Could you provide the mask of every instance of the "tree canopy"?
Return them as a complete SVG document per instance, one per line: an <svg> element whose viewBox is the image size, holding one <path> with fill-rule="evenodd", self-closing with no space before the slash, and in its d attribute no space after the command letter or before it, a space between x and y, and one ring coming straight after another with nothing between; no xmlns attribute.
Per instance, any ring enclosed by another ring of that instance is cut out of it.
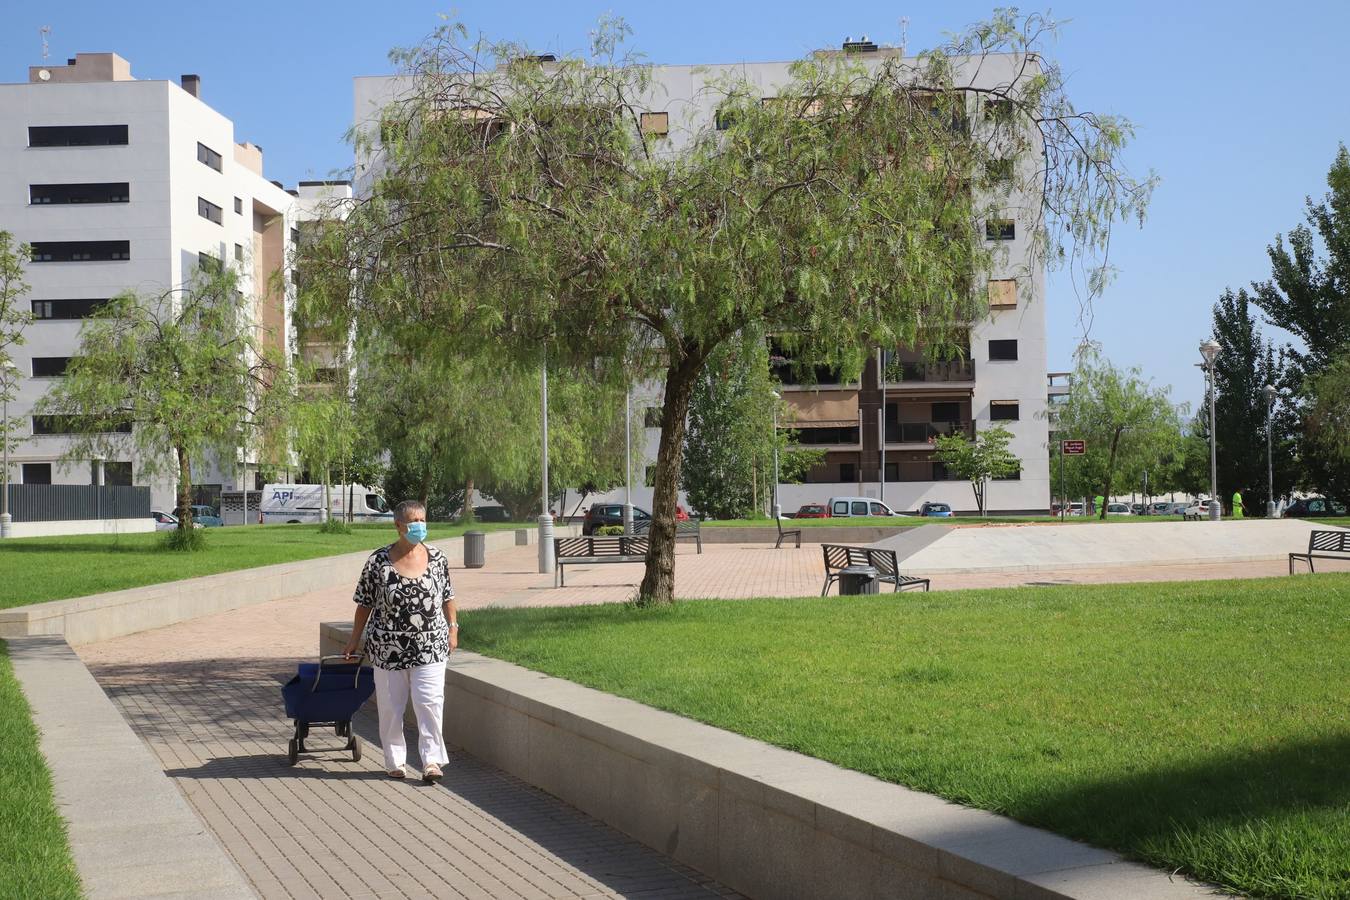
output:
<svg viewBox="0 0 1350 900"><path fill-rule="evenodd" d="M935 457L957 476L969 480L981 515L987 514L987 493L989 480L1011 477L1020 471L1020 460L1008 446L1014 435L1004 427L998 425L981 430L973 441L962 434L939 435L935 441Z"/></svg>
<svg viewBox="0 0 1350 900"><path fill-rule="evenodd" d="M793 336L799 361L857 372L874 345L946 345L984 313L984 292L974 287L995 260L983 240L983 221L1016 206L1039 257L1087 262L1106 248L1113 221L1142 215L1153 183L1126 175L1118 157L1132 130L1124 119L1074 109L1059 70L1039 48L1055 23L1009 11L913 58L816 54L792 64L771 98L743 74L710 78L664 138L643 131L641 114L667 105L653 86L651 68L622 53L623 25L601 24L591 57L541 61L522 46L471 39L454 23L397 57L407 75L377 121L357 130L363 184L350 218L344 266L355 274L354 316L373 322L423 322L454 342L491 345L513 358L587 368L609 381L655 374L664 389L650 548L638 602L669 602L673 596L674 511L691 393L716 348L748 327ZM711 105L717 116L693 115Z"/></svg>
<svg viewBox="0 0 1350 900"><path fill-rule="evenodd" d="M19 306L29 287L24 278L26 265L29 259L29 249L27 245L15 242L11 233L0 229L0 400L10 401L14 400L17 381L13 368L12 349L25 343L24 331L32 318L31 312ZM0 446L12 447L17 421L6 419L0 426Z"/></svg>

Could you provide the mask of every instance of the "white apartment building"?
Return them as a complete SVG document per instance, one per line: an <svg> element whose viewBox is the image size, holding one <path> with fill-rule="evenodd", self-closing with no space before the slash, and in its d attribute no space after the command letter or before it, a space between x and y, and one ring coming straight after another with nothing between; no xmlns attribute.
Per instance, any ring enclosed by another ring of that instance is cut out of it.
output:
<svg viewBox="0 0 1350 900"><path fill-rule="evenodd" d="M8 411L21 421L19 450L11 455L10 477L14 482L72 484L149 484L155 509L175 506L175 478L170 474L143 481L140 461L130 451L120 460L61 462L70 438L59 433L62 425L31 416L32 406L59 377L79 343L80 321L107 299L129 290L150 298L191 281L197 266L215 261L237 267L261 342L290 356L296 352L289 261L304 203L263 175L262 149L236 139L233 122L202 101L200 78L185 74L180 81L134 79L128 62L113 53L81 54L62 66L31 67L27 83L0 84L0 227L32 247L33 257L27 268L28 296L35 317L14 357L19 371L18 399ZM256 450L249 449L230 459L194 462L194 483L233 489L256 478ZM316 199L334 191L334 186L312 184L304 190Z"/></svg>
<svg viewBox="0 0 1350 900"><path fill-rule="evenodd" d="M959 512L976 509L970 483L952 479L932 456L932 437L957 430L971 436L998 423L1013 433L1011 448L1022 464L1017 478L992 482L987 496L991 513L1045 513L1050 507L1044 262L1032 250L1031 231L1040 206L1040 196L1016 196L982 228L995 253L995 269L989 275L990 314L971 325L965 359L930 364L921 347L888 348L873 356L858 382L843 384L820 379L811 386L793 384L787 367L780 368L785 398L796 415L782 426L796 428L801 444L826 451L825 458L803 484L780 485L779 502L785 512L841 494L879 497L896 511L914 511L925 501L946 502ZM690 66L654 66L641 124L645 132L661 136L666 152L678 155L696 133L716 122L718 93L713 87L731 75L757 85L766 100L790 79L788 61ZM358 77L354 83L354 122L374 138L380 110L408 89L404 76ZM1003 54L957 62L955 81L983 87L1012 84L1018 72L1035 71L1019 56ZM647 459L656 459L659 415L646 415L646 408L660 405L660 385L642 385L634 391L645 407L635 411L648 426ZM848 50L864 62L899 55L900 50L850 43ZM634 503L647 507L653 490L634 485ZM623 502L623 489L593 498L597 502ZM367 171L373 160L358 160L357 173Z"/></svg>

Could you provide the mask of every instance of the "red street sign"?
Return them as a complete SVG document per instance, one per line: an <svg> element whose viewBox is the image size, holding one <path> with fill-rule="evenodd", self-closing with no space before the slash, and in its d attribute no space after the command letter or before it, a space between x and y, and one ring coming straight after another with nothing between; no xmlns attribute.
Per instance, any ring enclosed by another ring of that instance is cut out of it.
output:
<svg viewBox="0 0 1350 900"><path fill-rule="evenodd" d="M1061 451L1063 455L1084 455L1086 448L1084 440L1063 440L1061 443Z"/></svg>

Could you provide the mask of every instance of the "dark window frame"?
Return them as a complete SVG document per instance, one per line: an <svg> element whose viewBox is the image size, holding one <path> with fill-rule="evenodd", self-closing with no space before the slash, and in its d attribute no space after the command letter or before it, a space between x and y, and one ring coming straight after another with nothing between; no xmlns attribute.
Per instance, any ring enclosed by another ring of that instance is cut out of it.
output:
<svg viewBox="0 0 1350 900"><path fill-rule="evenodd" d="M28 126L28 148L86 147L97 146L124 146L129 144L129 128L124 124L115 125L51 126Z"/></svg>
<svg viewBox="0 0 1350 900"><path fill-rule="evenodd" d="M218 225L223 225L223 208L200 196L198 198L198 216Z"/></svg>
<svg viewBox="0 0 1350 900"><path fill-rule="evenodd" d="M22 484L45 485L51 485L53 474L53 464L49 462L47 463L22 463L20 471ZM40 475L35 479L30 477L30 470L40 470L44 468L46 469L45 479Z"/></svg>
<svg viewBox="0 0 1350 900"><path fill-rule="evenodd" d="M67 321L83 319L92 315L109 302L109 298L67 299L35 300L31 301L31 310L35 321Z"/></svg>
<svg viewBox="0 0 1350 900"><path fill-rule="evenodd" d="M1018 341L1014 339L991 339L988 343L988 361L1018 361ZM1009 350L1011 355L1008 355Z"/></svg>
<svg viewBox="0 0 1350 900"><path fill-rule="evenodd" d="M65 376L72 357L35 357L31 358L30 364L31 378L59 378Z"/></svg>
<svg viewBox="0 0 1350 900"><path fill-rule="evenodd" d="M198 140L197 145L197 160L212 169L218 172L223 172L223 158L221 154Z"/></svg>
<svg viewBox="0 0 1350 900"><path fill-rule="evenodd" d="M129 182L92 182L90 183L69 183L29 184L29 206L48 206L129 203Z"/></svg>
<svg viewBox="0 0 1350 900"><path fill-rule="evenodd" d="M32 250L31 263L115 261L125 261L130 259L130 240L119 241L36 241L29 244Z"/></svg>
<svg viewBox="0 0 1350 900"><path fill-rule="evenodd" d="M132 426L130 422L120 423L110 430L100 432L82 431L78 429L82 419L87 421L87 417L76 415L35 415L30 417L33 436L62 436L76 434L101 433L110 434L116 433L131 434Z"/></svg>
<svg viewBox="0 0 1350 900"><path fill-rule="evenodd" d="M1016 239L1016 225L1015 220L1008 218L996 218L985 221L985 241L1011 241Z"/></svg>
<svg viewBox="0 0 1350 900"><path fill-rule="evenodd" d="M242 199L237 196L233 198L234 204L234 210L235 214L242 215L243 213L242 203Z"/></svg>
<svg viewBox="0 0 1350 900"><path fill-rule="evenodd" d="M990 406L990 421L1020 421L1020 401L991 401ZM999 411L997 415L995 411Z"/></svg>

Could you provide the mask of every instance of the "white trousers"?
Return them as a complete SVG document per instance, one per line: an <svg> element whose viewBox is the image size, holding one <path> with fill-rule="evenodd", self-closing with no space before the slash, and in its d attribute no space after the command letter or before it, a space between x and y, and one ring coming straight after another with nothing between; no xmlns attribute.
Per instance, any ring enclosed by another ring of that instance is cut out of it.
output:
<svg viewBox="0 0 1350 900"><path fill-rule="evenodd" d="M406 763L407 751L404 729L404 714L411 695L419 734L419 753L423 768L430 764L445 765L449 760L443 737L443 715L445 663L441 662L403 670L385 670L375 666L374 673L380 735L386 770L399 769Z"/></svg>

